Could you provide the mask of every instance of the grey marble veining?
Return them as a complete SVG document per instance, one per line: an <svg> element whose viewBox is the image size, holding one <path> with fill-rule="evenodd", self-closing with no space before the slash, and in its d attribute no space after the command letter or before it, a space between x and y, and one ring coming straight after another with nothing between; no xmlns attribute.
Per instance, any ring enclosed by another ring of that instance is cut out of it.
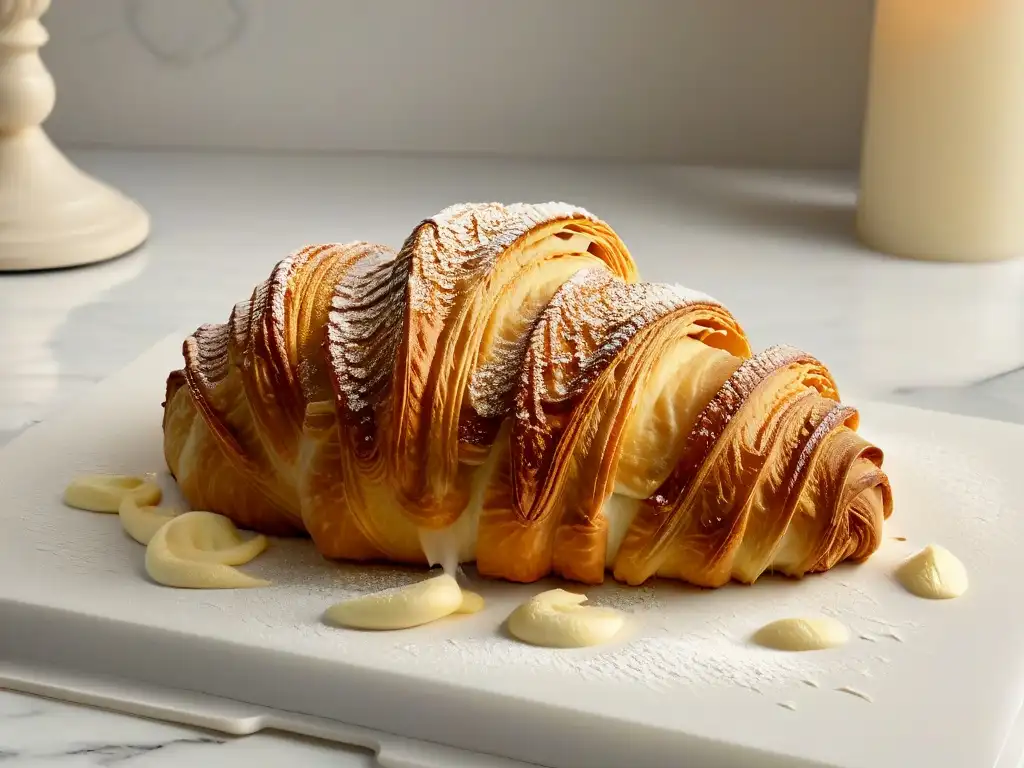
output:
<svg viewBox="0 0 1024 768"><path fill-rule="evenodd" d="M296 736L265 733L239 738L132 717L0 690L0 765L13 768L75 768L115 766L129 768L214 768L277 768L286 764L310 768L362 768L376 764L370 752L356 748L321 742Z"/></svg>
<svg viewBox="0 0 1024 768"><path fill-rule="evenodd" d="M43 420L170 332L221 319L289 252L310 242L367 239L398 245L416 222L459 200L563 200L585 206L614 225L629 246L645 278L683 283L721 298L740 320L757 347L783 341L809 350L831 366L847 400L875 399L1024 423L1024 262L970 266L899 261L865 251L853 237L854 178L841 175L768 173L622 165L537 164L492 160L91 151L72 153L74 159L140 200L153 215L153 237L140 251L102 265L50 273L0 276L0 446L35 420ZM290 762L307 767L372 765L369 753L266 733L238 739L0 691L0 765L28 766L276 766Z"/></svg>

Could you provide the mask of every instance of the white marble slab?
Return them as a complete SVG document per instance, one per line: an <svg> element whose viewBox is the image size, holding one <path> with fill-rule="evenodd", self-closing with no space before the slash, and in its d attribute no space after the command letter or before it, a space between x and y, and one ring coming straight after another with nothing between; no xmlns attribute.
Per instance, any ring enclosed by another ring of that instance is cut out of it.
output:
<svg viewBox="0 0 1024 768"><path fill-rule="evenodd" d="M241 739L8 692L0 692L0 764L17 768L82 768L88 766L126 766L130 768L235 768L278 768L287 764L303 768L362 768L375 765L372 754L365 750L282 734L258 733Z"/></svg>
<svg viewBox="0 0 1024 768"><path fill-rule="evenodd" d="M157 153L73 152L74 159L140 199L155 220L151 241L136 253L104 265L62 272L0 276L0 444L81 393L175 329L221 319L282 256L305 243L362 238L397 245L419 220L458 200L564 200L583 205L612 223L629 245L646 278L686 283L722 299L742 321L756 346L785 341L814 352L833 369L848 400L866 397L1024 423L1024 263L972 266L903 262L867 252L853 238L854 177L841 175L699 170L660 166L537 164L491 160ZM189 766L373 765L368 753L268 733L234 739L0 691L0 761L6 766Z"/></svg>

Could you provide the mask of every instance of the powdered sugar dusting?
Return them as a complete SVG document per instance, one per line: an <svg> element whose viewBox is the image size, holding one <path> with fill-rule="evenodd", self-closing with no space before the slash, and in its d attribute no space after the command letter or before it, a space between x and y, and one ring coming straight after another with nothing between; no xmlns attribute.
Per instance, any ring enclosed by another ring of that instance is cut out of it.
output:
<svg viewBox="0 0 1024 768"><path fill-rule="evenodd" d="M411 256L413 263L409 278L409 301L412 312L439 315L442 319L452 309L460 288L470 281L474 282L488 271L500 256L529 231L542 223L559 218L588 217L584 210L557 204L535 206L523 204L505 206L499 203L459 204L445 209L418 226L403 246L401 254Z"/></svg>
<svg viewBox="0 0 1024 768"><path fill-rule="evenodd" d="M681 299L685 303L698 303L721 304L718 300L707 294L698 290L690 288L678 283L671 283L666 286Z"/></svg>
<svg viewBox="0 0 1024 768"><path fill-rule="evenodd" d="M667 315L696 304L714 307L726 318L729 314L708 296L679 286L657 283L628 283L603 270L585 269L575 274L556 292L538 321L530 342L528 367L523 370L522 395L531 394L535 411L540 402L559 402L584 389L641 329L648 327Z"/></svg>
<svg viewBox="0 0 1024 768"><path fill-rule="evenodd" d="M512 406L515 385L519 380L529 345L531 332L537 320L546 309L546 305L518 307L517 332L511 340L501 337L495 340L489 360L472 373L469 385L470 405L482 418L496 418L505 416ZM590 224L596 220L585 210L559 203L549 203L538 205L515 204L506 209L509 215L508 236L515 235L513 242L521 238L537 227L561 220L566 226L584 219ZM592 241L590 237L570 232L589 245ZM505 237L496 239L503 245L509 240ZM611 271L597 268L598 272ZM560 234L567 233L564 228Z"/></svg>
<svg viewBox="0 0 1024 768"><path fill-rule="evenodd" d="M398 492L406 501L406 510L424 516L445 516L460 492L457 482L459 442L486 444L497 431L480 424L480 417L500 418L507 411L513 382L518 378L521 353L515 341L502 350L508 362L490 367L474 384L470 397L482 403L485 414L469 413L464 402L475 372L480 336L491 319L492 299L508 289L518 274L517 260L505 258L532 232L546 223L577 227L585 236L592 230L605 241L601 254L625 275L633 275L633 266L617 236L582 209L557 203L503 205L499 203L453 205L420 224L404 243L397 259L409 263L405 283L404 319L392 381L393 411L391 463Z"/></svg>
<svg viewBox="0 0 1024 768"><path fill-rule="evenodd" d="M792 472L789 477L787 488L787 495L792 491L808 469L811 459L819 445L826 435L835 429L837 425L849 419L856 413L853 408L835 404L821 421L804 444L797 458Z"/></svg>
<svg viewBox="0 0 1024 768"><path fill-rule="evenodd" d="M423 580L428 574L424 569L398 566L389 564L332 562L322 559L313 552L308 542L279 540L258 562L260 576L274 584L287 585L286 595L300 592L305 596L328 600L344 599L401 587ZM271 590L264 593L269 598L276 594Z"/></svg>
<svg viewBox="0 0 1024 768"><path fill-rule="evenodd" d="M529 345L529 333L519 334L512 342L500 337L495 342L492 356L489 361L475 370L470 380L469 389L471 404L475 411L483 418L495 418L505 416L511 407L510 397L516 381L521 374L523 362Z"/></svg>
<svg viewBox="0 0 1024 768"><path fill-rule="evenodd" d="M656 689L701 686L741 687L756 691L795 682L820 670L818 665L791 654L763 653L741 642L722 636L695 634L681 637L663 636L637 638L620 647L575 653L555 652L501 638L474 640L450 639L444 643L427 649L411 643L396 646L396 656L428 657L448 665L480 669L516 668L525 672L548 672L598 682L637 684Z"/></svg>
<svg viewBox="0 0 1024 768"><path fill-rule="evenodd" d="M209 392L228 375L228 347L230 336L230 326L219 324L202 325L185 343L184 349L186 373L195 386L202 392Z"/></svg>
<svg viewBox="0 0 1024 768"><path fill-rule="evenodd" d="M374 246L355 262L335 288L327 333L328 350L338 394L350 411L356 413L371 406L383 391L392 373L401 332L409 267L409 258L396 259L394 252L382 246Z"/></svg>
<svg viewBox="0 0 1024 768"><path fill-rule="evenodd" d="M512 460L523 517L530 518L544 499L539 491L557 470L555 456L564 449L560 444L563 428L548 417L549 407L561 403L570 403L583 396L633 341L656 326L666 333L690 334L693 328L682 322L676 330L658 325L671 317L700 316L712 327L739 329L726 309L702 295L663 283L629 283L603 270L585 269L572 276L554 295L534 328L516 395L512 436Z"/></svg>
<svg viewBox="0 0 1024 768"><path fill-rule="evenodd" d="M660 611L664 606L655 585L649 584L633 587L628 586L617 583L608 583L602 586L602 590L591 595L588 600L588 604L598 606L605 606L632 613L655 612Z"/></svg>
<svg viewBox="0 0 1024 768"><path fill-rule="evenodd" d="M595 221L594 217L583 209L561 203L552 202L534 205L521 203L505 206L499 203L463 204L449 207L422 224L407 241L401 252L411 259L409 278L409 307L412 312L430 316L429 325L437 327L465 295L481 286L502 255L537 227L557 221ZM515 340L498 344L492 364L473 372L470 381L470 393L477 413L486 419L504 415L508 408L508 395L519 375L528 340L524 334ZM523 326L528 330L534 323L526 322ZM431 357L436 350L423 350Z"/></svg>

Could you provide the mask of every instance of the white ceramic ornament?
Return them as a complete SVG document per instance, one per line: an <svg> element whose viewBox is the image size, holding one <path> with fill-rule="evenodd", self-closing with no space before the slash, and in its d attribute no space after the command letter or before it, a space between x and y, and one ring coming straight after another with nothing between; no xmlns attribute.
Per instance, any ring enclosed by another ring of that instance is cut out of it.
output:
<svg viewBox="0 0 1024 768"><path fill-rule="evenodd" d="M121 255L139 246L149 236L149 215L134 201L80 170L53 144L41 127L55 104L55 85L38 53L49 37L38 18L49 8L50 0L0 0L0 272L57 268L97 262Z"/></svg>

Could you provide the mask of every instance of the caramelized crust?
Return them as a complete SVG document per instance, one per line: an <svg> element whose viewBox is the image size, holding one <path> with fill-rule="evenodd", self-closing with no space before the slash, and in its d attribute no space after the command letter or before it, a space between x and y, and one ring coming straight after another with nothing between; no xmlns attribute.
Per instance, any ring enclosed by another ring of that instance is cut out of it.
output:
<svg viewBox="0 0 1024 768"><path fill-rule="evenodd" d="M483 575L528 583L552 573L583 583L600 583L608 570L620 581L636 585L656 575L716 588L733 579L751 584L768 569L798 577L871 556L893 506L880 450L857 435L857 411L840 404L835 382L823 364L798 350L776 346L753 357L743 330L728 311L710 297L670 285L639 283L629 251L610 227L583 210L561 204L507 205L457 205L416 226L399 252L364 242L308 246L284 260L223 325L201 326L184 344L184 368L168 376L164 423L166 460L191 505L225 514L242 526L273 534L308 534L327 558L410 563L474 561Z"/></svg>

